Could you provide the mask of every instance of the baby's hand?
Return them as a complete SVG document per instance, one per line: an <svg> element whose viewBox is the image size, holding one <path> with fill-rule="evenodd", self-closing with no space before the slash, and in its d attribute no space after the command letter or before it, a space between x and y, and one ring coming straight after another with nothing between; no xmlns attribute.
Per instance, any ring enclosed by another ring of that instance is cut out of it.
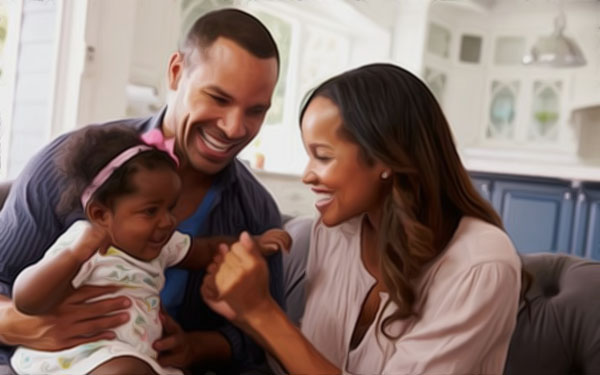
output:
<svg viewBox="0 0 600 375"><path fill-rule="evenodd" d="M291 236L285 231L280 229L270 229L259 236L255 236L255 239L262 254L265 256L275 253L281 249L287 251L291 248L292 240Z"/></svg>
<svg viewBox="0 0 600 375"><path fill-rule="evenodd" d="M83 232L76 242L71 250L81 262L85 261L98 251L102 254L106 253L107 250L110 245L110 239L105 229L97 225L89 223L88 224Z"/></svg>

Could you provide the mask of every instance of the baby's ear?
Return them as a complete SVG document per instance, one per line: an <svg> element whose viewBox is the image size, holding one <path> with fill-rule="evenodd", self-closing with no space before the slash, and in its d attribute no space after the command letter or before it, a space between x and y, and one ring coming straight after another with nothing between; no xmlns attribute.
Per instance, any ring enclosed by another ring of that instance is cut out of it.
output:
<svg viewBox="0 0 600 375"><path fill-rule="evenodd" d="M88 203L86 210L86 214L91 223L99 226L103 228L108 228L111 215L110 209L103 204L93 200Z"/></svg>

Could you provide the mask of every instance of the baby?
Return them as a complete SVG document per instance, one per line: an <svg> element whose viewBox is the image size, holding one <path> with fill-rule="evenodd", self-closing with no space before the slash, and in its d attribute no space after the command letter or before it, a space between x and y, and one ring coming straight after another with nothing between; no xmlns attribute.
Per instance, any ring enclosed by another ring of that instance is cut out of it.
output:
<svg viewBox="0 0 600 375"><path fill-rule="evenodd" d="M57 162L70 181L70 186L62 195L57 212L71 212L81 203L87 219L74 222L47 251L40 261L22 271L15 281L13 295L15 306L23 313L32 315L44 313L63 300L75 289L83 285L117 285L121 287L117 293L100 298L124 295L130 298L129 321L114 330L116 339L94 341L56 352L48 352L18 347L11 359L11 364L18 374L95 374L118 373L180 374L180 369L164 368L156 361L157 353L151 345L162 336L159 294L165 282L164 268L175 266L200 270L208 265L220 242L233 242L235 238L192 238L175 230L177 224L172 212L179 196L181 182L176 170L178 162L173 152L173 140L164 140L159 130L148 133L142 138L132 129L114 125L99 127L91 127L70 138L61 157ZM272 229L255 238L264 255L291 246L291 239L286 232L278 229Z"/></svg>

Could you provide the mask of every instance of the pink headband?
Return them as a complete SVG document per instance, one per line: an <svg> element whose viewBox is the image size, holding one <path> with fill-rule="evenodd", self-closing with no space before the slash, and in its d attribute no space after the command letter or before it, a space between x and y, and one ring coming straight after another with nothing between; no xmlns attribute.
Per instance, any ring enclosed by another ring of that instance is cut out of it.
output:
<svg viewBox="0 0 600 375"><path fill-rule="evenodd" d="M125 150L112 160L103 168L100 171L94 178L90 185L85 189L81 197L82 205L85 211L88 202L97 189L106 182L113 172L129 160L138 154L152 149L150 146L144 145L138 145Z"/></svg>
<svg viewBox="0 0 600 375"><path fill-rule="evenodd" d="M147 151L152 150L153 146L160 150L168 153L178 166L179 164L178 159L174 152L174 138L166 140L159 129L155 129L142 135L141 138L147 145L138 145L127 149L118 155L113 159L103 168L99 172L85 189L82 194L81 201L84 211L91 198L96 191L101 186L107 181L114 171L138 154Z"/></svg>

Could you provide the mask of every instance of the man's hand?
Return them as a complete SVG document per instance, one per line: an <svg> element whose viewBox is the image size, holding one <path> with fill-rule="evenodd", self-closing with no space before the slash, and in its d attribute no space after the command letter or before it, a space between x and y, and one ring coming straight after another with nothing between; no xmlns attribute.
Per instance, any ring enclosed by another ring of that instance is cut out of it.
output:
<svg viewBox="0 0 600 375"><path fill-rule="evenodd" d="M9 345L22 345L38 350L53 351L66 349L84 343L104 339L112 339L116 336L110 329L120 326L129 320L128 312L118 312L127 308L132 303L125 297L119 297L90 302L88 300L107 294L116 292L118 287L85 286L76 290L63 301L46 313L34 316L26 315L19 312L8 298L0 296L0 340Z"/></svg>
<svg viewBox="0 0 600 375"><path fill-rule="evenodd" d="M187 368L196 363L201 363L205 364L214 362L223 361L230 359L231 353L228 341L219 333L215 331L206 332L202 331L190 332L184 332L175 320L162 311L160 316L163 326L163 337L155 342L153 348L159 352L158 361L162 366L181 368Z"/></svg>
<svg viewBox="0 0 600 375"><path fill-rule="evenodd" d="M194 343L188 342L186 334L176 321L163 311L160 314L160 319L163 326L163 336L152 344L154 348L159 353L158 362L163 366L182 368L186 368L194 362L192 347Z"/></svg>

